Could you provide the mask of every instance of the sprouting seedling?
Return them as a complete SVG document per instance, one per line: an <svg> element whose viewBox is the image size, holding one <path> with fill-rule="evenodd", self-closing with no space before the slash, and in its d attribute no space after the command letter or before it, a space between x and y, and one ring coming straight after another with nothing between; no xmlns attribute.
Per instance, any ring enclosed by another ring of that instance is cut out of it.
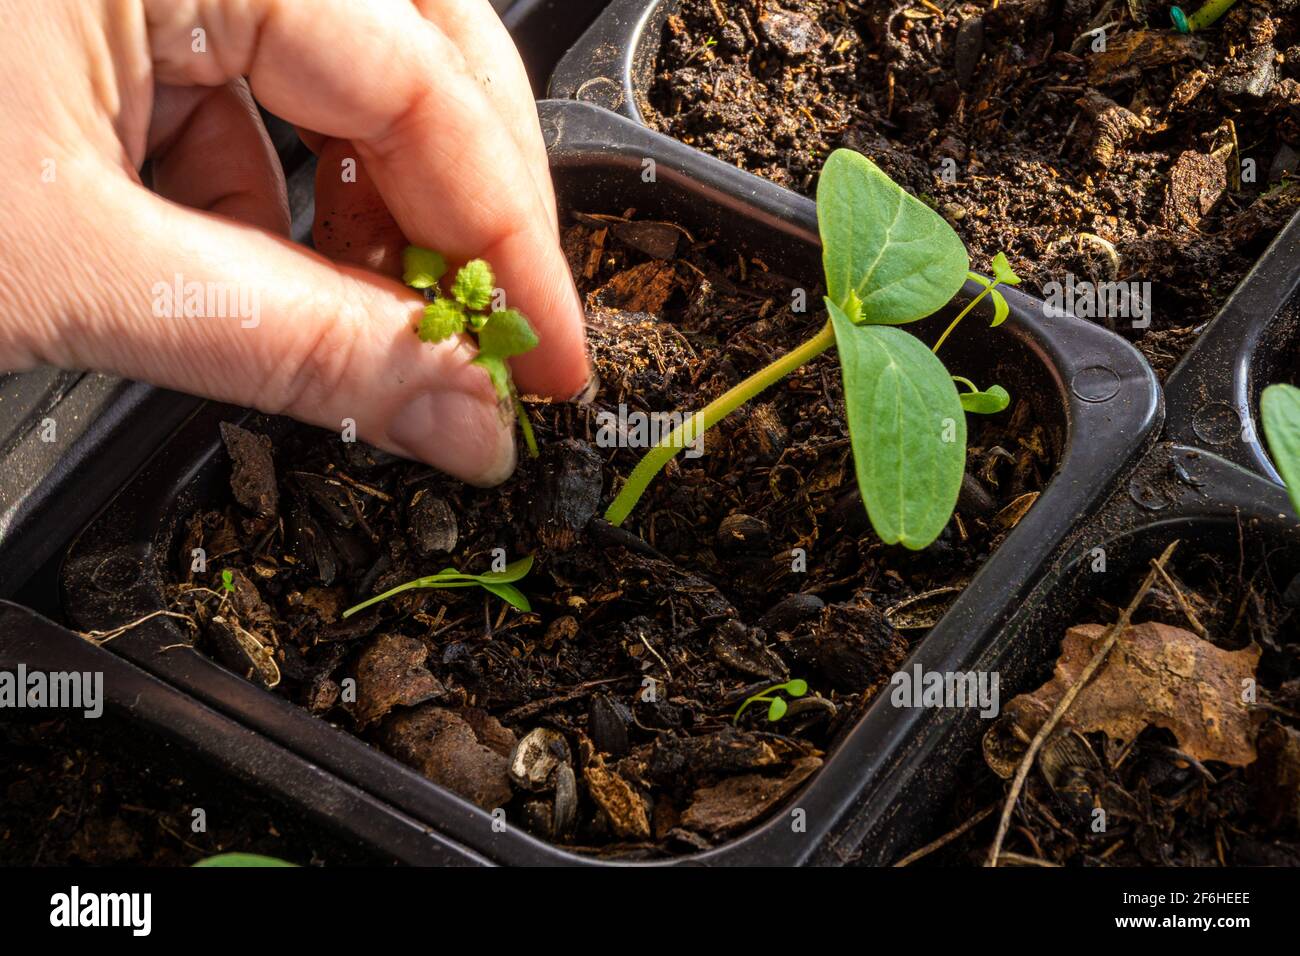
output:
<svg viewBox="0 0 1300 956"><path fill-rule="evenodd" d="M784 683L775 685L753 695L745 700L737 711L733 719L733 724L737 724L742 714L752 705L762 702L769 703L767 717L769 722L776 722L784 716L788 709L787 701L777 695L782 692L792 698L804 697L808 690L808 685L804 679L795 679Z"/></svg>
<svg viewBox="0 0 1300 956"><path fill-rule="evenodd" d="M439 573L415 579L392 588L344 611L341 617L345 618L405 591L419 589L456 588L479 586L524 612L532 611L527 597L513 585L529 573L533 565L534 557L530 555L510 563L502 571L476 575L463 573L453 567L445 569Z"/></svg>
<svg viewBox="0 0 1300 956"><path fill-rule="evenodd" d="M1260 403L1261 419L1265 438L1275 466L1286 487L1294 510L1300 516L1300 388L1286 384L1273 384L1263 390Z"/></svg>
<svg viewBox="0 0 1300 956"><path fill-rule="evenodd" d="M222 589L228 593L232 593L235 589L233 578L233 573L230 569L226 569L221 572Z"/></svg>
<svg viewBox="0 0 1300 956"><path fill-rule="evenodd" d="M718 42L715 37L709 36L694 50L690 54L685 61L683 65L689 65L695 58L704 54L709 50L716 46Z"/></svg>
<svg viewBox="0 0 1300 956"><path fill-rule="evenodd" d="M408 286L424 292L429 300L419 324L418 335L423 342L435 343L466 331L476 335L479 353L473 362L486 370L498 395L513 405L530 455L538 457L536 440L525 410L514 386L506 359L526 353L536 347L539 340L525 316L514 308L491 309L495 288L495 277L489 264L482 259L471 260L459 270L452 284L450 297L441 296L440 282L448 270L444 257L432 250L409 245L403 252L403 280Z"/></svg>
<svg viewBox="0 0 1300 956"><path fill-rule="evenodd" d="M921 550L939 536L953 513L965 468L966 412L1002 410L1010 398L999 386L982 392L967 379L960 380L970 390L965 397L935 352L952 330L985 294L993 297L996 325L1009 309L995 286L1019 282L1002 255L994 260L995 279L975 276L986 288L956 319L933 349L896 326L922 319L948 304L970 275L967 251L950 225L931 208L906 192L863 155L840 148L828 158L818 183L817 206L830 319L817 335L737 385L684 421L639 462L604 515L611 524L621 526L654 477L670 459L733 411L833 345L837 346L856 478L870 522L884 542Z"/></svg>
<svg viewBox="0 0 1300 956"><path fill-rule="evenodd" d="M1170 11L1171 19L1179 33L1185 34L1206 28L1220 19L1238 0L1209 0L1201 8L1189 16L1178 6L1172 7Z"/></svg>

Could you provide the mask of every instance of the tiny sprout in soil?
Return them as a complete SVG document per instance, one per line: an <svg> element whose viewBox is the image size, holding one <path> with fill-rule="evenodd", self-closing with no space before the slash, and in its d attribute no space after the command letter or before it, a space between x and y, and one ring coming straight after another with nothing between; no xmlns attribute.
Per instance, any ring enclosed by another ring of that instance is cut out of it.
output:
<svg viewBox="0 0 1300 956"><path fill-rule="evenodd" d="M1275 465L1287 489L1293 507L1300 516L1300 388L1285 384L1273 384L1264 389L1260 403L1262 423L1266 441Z"/></svg>
<svg viewBox="0 0 1300 956"><path fill-rule="evenodd" d="M733 719L733 724L738 723L741 716L750 706L762 702L768 703L767 721L772 722L780 720L789 709L786 700L776 695L783 692L791 698L803 697L808 692L808 685L804 679L795 679L790 681L770 687L746 699L737 711Z"/></svg>
<svg viewBox="0 0 1300 956"><path fill-rule="evenodd" d="M538 338L525 316L515 308L491 309L495 286L495 277L489 264L482 259L471 260L459 270L452 284L450 297L441 295L440 283L447 270L445 259L435 251L410 245L403 253L403 281L412 288L422 291L429 300L418 327L418 335L422 341L434 343L464 332L475 334L479 353L473 361L487 372L498 395L513 405L530 455L537 458L538 450L534 434L511 377L507 359L530 351L538 345Z"/></svg>
<svg viewBox="0 0 1300 956"><path fill-rule="evenodd" d="M454 568L448 568L436 574L415 579L392 588L344 611L342 615L345 619L358 612L403 592L415 589L481 587L500 598L519 610L526 612L532 611L527 597L513 585L529 573L533 565L534 557L530 555L506 565L502 571L476 575L463 573Z"/></svg>
<svg viewBox="0 0 1300 956"><path fill-rule="evenodd" d="M864 156L842 148L829 157L818 180L817 201L829 320L816 336L736 386L686 420L638 463L605 515L610 524L622 525L653 478L672 458L727 415L833 345L837 346L857 482L871 523L884 542L921 550L937 538L953 514L965 468L966 428L964 412L993 414L1007 408L1011 396L997 384L983 390L966 378L952 376L936 354L958 324L987 296L993 300L995 327L1006 319L1010 308L996 287L1020 282L1001 252L993 259L993 279L969 272L969 255L956 233L934 210L902 189ZM932 348L896 326L917 321L939 310L956 295L969 276L986 287L951 323Z"/></svg>
<svg viewBox="0 0 1300 956"><path fill-rule="evenodd" d="M233 592L235 589L233 578L233 572L228 569L222 571L221 575L222 587L227 592Z"/></svg>

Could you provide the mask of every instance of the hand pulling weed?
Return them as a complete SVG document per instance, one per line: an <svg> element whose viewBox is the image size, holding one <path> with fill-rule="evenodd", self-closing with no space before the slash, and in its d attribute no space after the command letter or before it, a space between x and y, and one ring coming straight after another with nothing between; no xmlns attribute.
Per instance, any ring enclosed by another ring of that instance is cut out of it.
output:
<svg viewBox="0 0 1300 956"><path fill-rule="evenodd" d="M969 257L960 239L943 217L892 181L866 157L843 148L832 153L822 170L816 197L830 320L817 335L722 395L686 421L640 461L604 515L613 526L621 525L655 476L673 456L737 408L833 345L838 349L857 482L871 523L884 542L921 550L937 539L954 511L965 467L966 429L964 413L993 413L1006 409L1011 397L998 385L982 390L967 378L953 377L935 354L956 327L986 295L994 301L994 327L1004 321L1010 309L996 287L1020 282L1002 253L995 257L993 279L969 272ZM939 310L956 295L968 277L984 284L984 290L956 316L932 349L896 326L917 321Z"/></svg>
<svg viewBox="0 0 1300 956"><path fill-rule="evenodd" d="M458 271L452 283L450 298L441 295L440 282L448 270L444 257L432 250L410 245L403 252L403 281L410 287L424 292L429 300L417 330L421 341L435 343L464 332L474 334L478 345L478 355L472 362L486 370L498 395L513 405L531 458L539 456L536 440L525 410L514 386L506 359L529 352L538 345L538 338L525 316L514 308L490 309L494 292L495 277L489 264L481 259L471 260Z"/></svg>

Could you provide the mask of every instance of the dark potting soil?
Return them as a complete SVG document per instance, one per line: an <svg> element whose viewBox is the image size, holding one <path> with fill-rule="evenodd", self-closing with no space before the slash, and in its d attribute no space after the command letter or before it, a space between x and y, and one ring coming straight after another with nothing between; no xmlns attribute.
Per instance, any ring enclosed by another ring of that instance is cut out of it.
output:
<svg viewBox="0 0 1300 956"><path fill-rule="evenodd" d="M1266 570L1252 571L1252 564L1263 559L1268 546L1245 531L1237 553L1197 552L1194 541L1184 542L1169 564L1172 585L1159 580L1133 616L1133 623L1157 622L1179 628L1189 646L1197 646L1194 620L1217 649L1260 651L1248 727L1225 720L1219 727L1197 710L1196 721L1211 738L1252 749L1254 759L1245 766L1192 758L1171 729L1150 726L1127 741L1102 732L1086 734L1061 726L1048 738L1026 780L1003 847L1004 865L1165 866L1300 866L1300 592L1300 580L1274 580ZM961 776L964 784L939 827L950 834L964 826L970 828L925 858L926 864L967 865L985 862L1008 791L1007 777L1026 749L1006 728L1015 721L1004 702L1003 715L969 757ZM1136 591L1146 571L1129 576L1108 594L1086 605L1078 623L1111 624ZM1211 715L1217 708L1214 670L1203 657L1195 673L1198 706ZM1247 692L1236 673L1228 682L1234 695ZM1128 715L1121 707L1113 709L1113 719ZM1040 677L1051 677L1050 663Z"/></svg>
<svg viewBox="0 0 1300 956"><path fill-rule="evenodd" d="M699 459L678 458L652 485L623 531L594 521L644 449L603 447L604 413L694 410L817 331L821 317L791 311L793 282L756 258L725 258L670 224L581 215L564 233L564 247L589 305L589 341L602 388L591 406L531 404L528 409L543 450L499 489L476 489L328 433L259 420L222 431L233 459L232 496L182 520L169 569L171 607L192 616L197 644L227 665L370 742L489 811L499 808L535 834L587 853L649 857L691 852L721 843L767 816L821 765L827 752L1034 500L1052 473L1063 440L1021 395L1003 415L972 419L967 484L957 516L937 543L921 554L884 546L869 528L856 488L834 353L820 357L709 432ZM527 614L478 589L412 591L344 621L339 614L357 600L446 567L488 571L495 553L509 560L533 554L537 564L518 585L532 603ZM779 722L768 722L765 705L732 719L746 697L789 678L804 678L811 689ZM206 570L193 572L192 552L206 552ZM231 571L232 593L222 591L222 571Z"/></svg>
<svg viewBox="0 0 1300 956"><path fill-rule="evenodd" d="M1161 376L1170 370L1300 201L1300 1L1243 0L1211 28L1183 37L1171 29L1167 0L992 0L988 2L856 2L845 0L686 0L668 21L652 87L641 109L651 126L748 170L810 196L827 154L841 145L859 150L947 217L971 249L973 267L987 272L990 256L1004 250L1029 291L1042 294L1051 282L1151 282L1150 328L1135 328L1129 317L1100 319L1135 341ZM1105 50L1090 30L1105 27ZM1067 303L1086 315L1086 298Z"/></svg>
<svg viewBox="0 0 1300 956"><path fill-rule="evenodd" d="M229 779L183 762L155 740L141 740L138 728L116 725L112 717L99 720L10 721L0 722L0 866L184 866L223 852L255 852L302 864L374 864L384 862L234 785Z"/></svg>

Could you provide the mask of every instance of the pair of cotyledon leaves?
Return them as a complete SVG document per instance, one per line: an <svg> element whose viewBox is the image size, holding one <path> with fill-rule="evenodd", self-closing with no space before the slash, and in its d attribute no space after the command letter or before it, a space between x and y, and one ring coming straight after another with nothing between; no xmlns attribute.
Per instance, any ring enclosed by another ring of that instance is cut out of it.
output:
<svg viewBox="0 0 1300 956"><path fill-rule="evenodd" d="M527 597L514 585L531 571L534 561L534 557L530 555L505 565L504 570L475 575L464 573L453 567L434 574L406 582L347 609L342 615L344 619L398 594L409 590L474 587L480 587L510 604L517 609L525 612L532 611Z"/></svg>
<svg viewBox="0 0 1300 956"><path fill-rule="evenodd" d="M971 389L962 395L947 368L923 342L896 326L927 317L951 302L969 275L989 287L991 282L969 272L968 252L954 230L935 211L906 192L865 157L846 149L831 154L821 173L816 197L827 291L826 303L836 338L857 481L872 525L885 542L921 550L936 539L953 514L965 467L966 429L964 411L989 412L1004 409L1009 397L998 385L983 393L965 379L959 380ZM1000 255L994 265L999 281L1015 280L1004 257ZM995 326L1006 317L1006 301L994 293Z"/></svg>

